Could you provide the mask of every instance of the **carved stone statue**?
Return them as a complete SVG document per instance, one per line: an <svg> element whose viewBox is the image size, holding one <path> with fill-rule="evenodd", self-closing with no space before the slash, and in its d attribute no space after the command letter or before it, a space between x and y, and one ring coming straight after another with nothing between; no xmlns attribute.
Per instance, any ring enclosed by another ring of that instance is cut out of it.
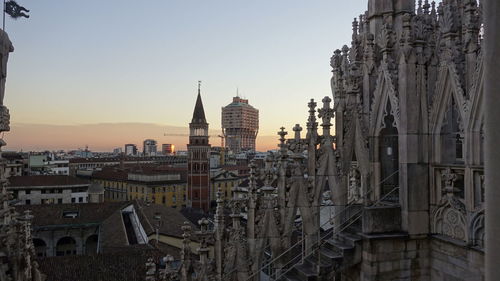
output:
<svg viewBox="0 0 500 281"><path fill-rule="evenodd" d="M5 131L10 131L10 116L9 111L3 104L4 97L5 93L5 87L7 72L7 65L9 53L14 51L14 48L6 32L0 29L0 58L1 62L0 77L0 132Z"/></svg>
<svg viewBox="0 0 500 281"><path fill-rule="evenodd" d="M14 49L13 45L8 36L6 32L0 29L0 57L1 61L0 84L0 105L3 105L4 96L5 92L5 85L7 73L7 64L9 56L9 53L14 51Z"/></svg>

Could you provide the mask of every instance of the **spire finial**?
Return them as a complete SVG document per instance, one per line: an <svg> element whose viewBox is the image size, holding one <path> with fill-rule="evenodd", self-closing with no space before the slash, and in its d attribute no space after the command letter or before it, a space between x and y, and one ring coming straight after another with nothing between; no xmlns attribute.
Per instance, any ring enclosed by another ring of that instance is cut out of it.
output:
<svg viewBox="0 0 500 281"><path fill-rule="evenodd" d="M358 34L358 28L359 24L357 20L357 18L354 18L353 22L352 23L352 39L353 41L357 39L356 38Z"/></svg>
<svg viewBox="0 0 500 281"><path fill-rule="evenodd" d="M201 90L201 82L203 81L199 80L198 81L198 94L200 94Z"/></svg>
<svg viewBox="0 0 500 281"><path fill-rule="evenodd" d="M286 155L287 151L286 139L285 137L288 133L286 132L284 127L281 127L279 132L278 133L279 137L280 136L279 142L280 140L280 144L278 145L280 148L280 152L281 150L282 155Z"/></svg>
<svg viewBox="0 0 500 281"><path fill-rule="evenodd" d="M332 118L334 118L335 113L333 108L330 107L331 99L330 97L326 96L322 99L323 104L322 108L318 109L318 118L322 118L322 122L321 126L323 127L323 135L330 135L330 127L332 126L331 122L330 122Z"/></svg>
<svg viewBox="0 0 500 281"><path fill-rule="evenodd" d="M301 138L301 135L300 135L303 128L299 125L301 124L296 124L293 128L294 134L295 132L294 137L295 141L299 142Z"/></svg>
<svg viewBox="0 0 500 281"><path fill-rule="evenodd" d="M427 16L429 14L429 10L431 6L429 2L429 0L424 0L423 9L424 12Z"/></svg>

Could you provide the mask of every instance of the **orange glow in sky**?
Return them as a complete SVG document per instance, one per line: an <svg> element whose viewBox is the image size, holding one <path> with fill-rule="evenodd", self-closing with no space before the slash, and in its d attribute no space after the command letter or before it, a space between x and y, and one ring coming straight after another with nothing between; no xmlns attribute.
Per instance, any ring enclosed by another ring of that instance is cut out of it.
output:
<svg viewBox="0 0 500 281"><path fill-rule="evenodd" d="M6 28L15 50L9 57L4 105L9 108L11 116L11 132L4 134L8 150L77 149L87 146L94 151L110 151L127 143L134 143L141 147L144 139L152 138L158 141L159 146L164 143L176 144L178 150L184 150L188 137L164 136L165 132L169 134L188 134L187 126L191 120L197 93L197 80L202 80L201 91L207 121L212 135L221 134L221 108L230 103L239 88L239 95L259 110L259 133L256 148L261 151L277 148L278 138L276 133L282 125L289 131L298 122L304 129L308 114L307 104L312 97L318 101L327 96L332 96L330 85L331 73L330 58L335 50L351 42L353 17L367 8L367 0L345 1L319 0L312 1L294 0L215 1L197 0L147 1L146 5L138 5L136 0L98 0L76 1L46 0L42 1L25 1L31 11L29 19L16 21L7 19ZM212 145L220 146L220 139L211 138Z"/></svg>
<svg viewBox="0 0 500 281"><path fill-rule="evenodd" d="M188 139L186 136L164 136L165 131L175 134L182 135L188 133L188 128L168 126L148 123L102 123L100 124L72 125L16 124L11 124L11 132L5 133L4 139L7 143L6 150L22 150L26 151L55 150L74 150L80 148L85 148L88 144L90 151L104 152L108 152L117 147L122 147L128 143L135 143L141 150L143 140L149 138L157 140L159 148L163 144L174 144L176 151L181 150L185 150ZM257 151L265 151L277 148L278 136L275 136L258 136L257 141ZM220 139L211 137L210 140L211 146L220 146ZM215 135L217 131L210 130L210 135Z"/></svg>

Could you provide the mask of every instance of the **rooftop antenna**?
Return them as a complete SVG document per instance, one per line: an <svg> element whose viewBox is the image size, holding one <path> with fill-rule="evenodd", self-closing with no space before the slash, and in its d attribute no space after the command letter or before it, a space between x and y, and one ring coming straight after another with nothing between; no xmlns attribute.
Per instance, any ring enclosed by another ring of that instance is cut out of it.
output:
<svg viewBox="0 0 500 281"><path fill-rule="evenodd" d="M239 88L237 86L237 97L239 97Z"/></svg>

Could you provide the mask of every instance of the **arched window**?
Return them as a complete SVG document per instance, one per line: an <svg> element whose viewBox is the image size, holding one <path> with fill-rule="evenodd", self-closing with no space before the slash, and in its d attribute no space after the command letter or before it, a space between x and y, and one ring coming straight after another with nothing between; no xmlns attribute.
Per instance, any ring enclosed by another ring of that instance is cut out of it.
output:
<svg viewBox="0 0 500 281"><path fill-rule="evenodd" d="M381 169L381 175L380 196L382 197L392 191L393 192L385 198L394 201L399 201L399 193L393 190L399 185L399 155L398 132L397 128L395 127L394 116L390 114L387 114L384 119L385 126L380 132L379 153ZM390 102L387 105L386 112L391 112Z"/></svg>
<svg viewBox="0 0 500 281"><path fill-rule="evenodd" d="M38 257L44 257L47 255L46 250L47 250L47 246L45 242L41 239L39 239L35 238L34 240L33 238L33 243L35 248L35 252Z"/></svg>
<svg viewBox="0 0 500 281"><path fill-rule="evenodd" d="M447 163L451 164L456 163L463 163L464 159L464 133L459 111L453 97L450 98L450 103L444 117L443 121L441 125L441 130L440 134L441 138L441 163Z"/></svg>
<svg viewBox="0 0 500 281"><path fill-rule="evenodd" d="M56 248L56 256L75 255L76 255L76 240L69 236L61 238L57 243Z"/></svg>
<svg viewBox="0 0 500 281"><path fill-rule="evenodd" d="M86 239L85 246L85 251L86 255L92 255L97 253L98 249L97 250L98 242L98 236L97 234L93 234Z"/></svg>

